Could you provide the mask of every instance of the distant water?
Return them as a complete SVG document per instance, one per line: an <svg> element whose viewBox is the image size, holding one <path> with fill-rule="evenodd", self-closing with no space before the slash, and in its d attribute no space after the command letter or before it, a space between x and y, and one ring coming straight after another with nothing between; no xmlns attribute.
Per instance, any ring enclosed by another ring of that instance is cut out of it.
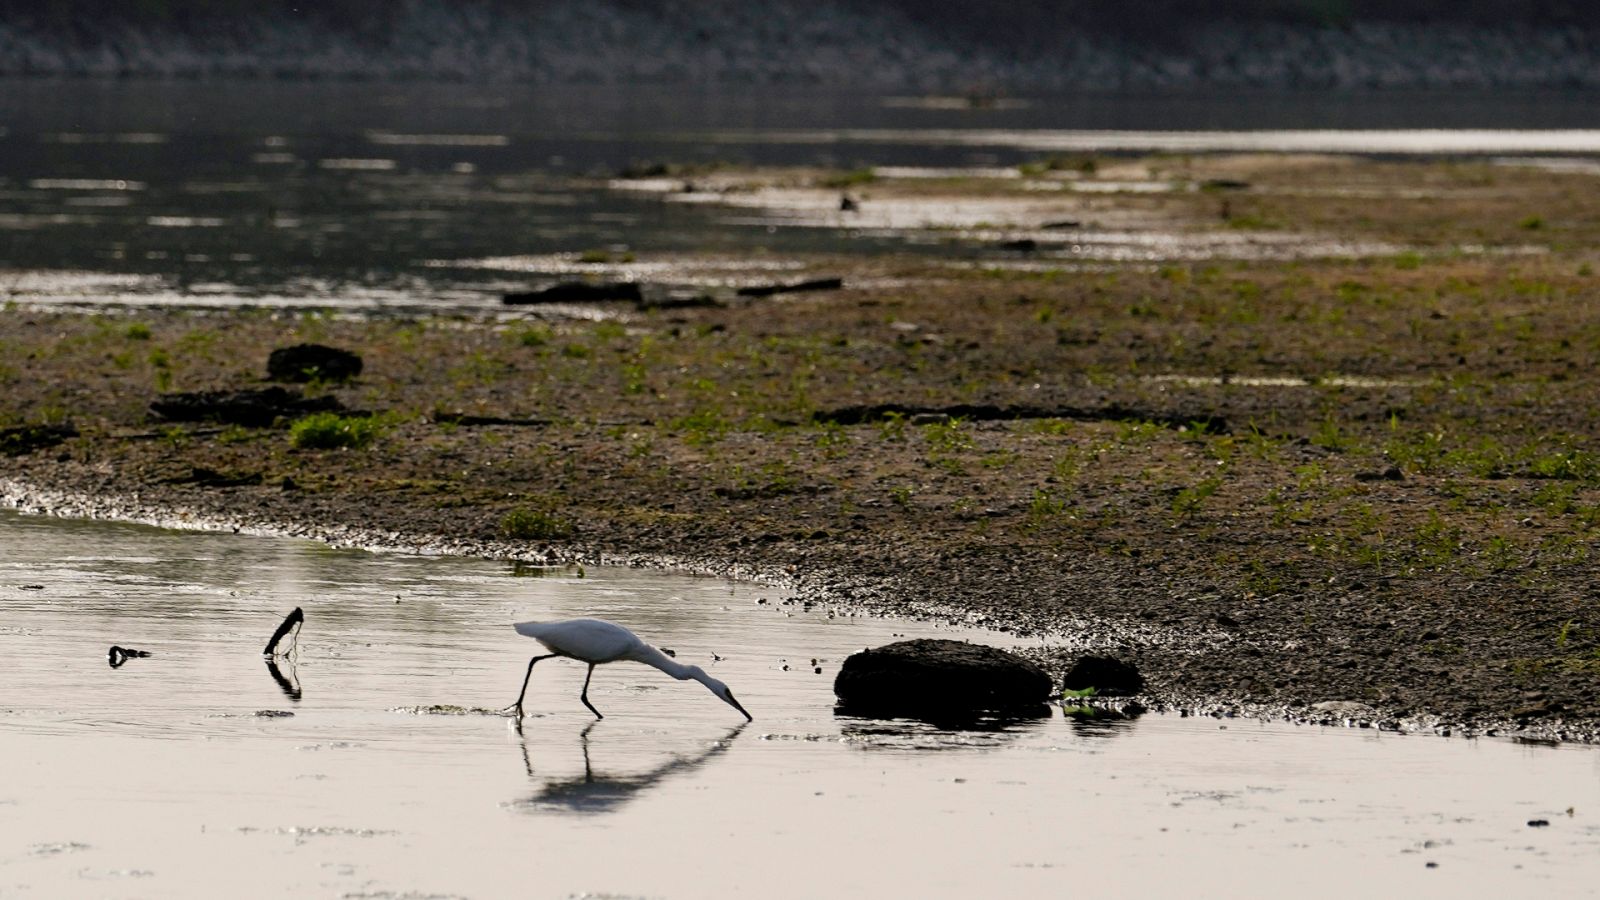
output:
<svg viewBox="0 0 1600 900"><path fill-rule="evenodd" d="M604 88L359 83L10 81L0 87L0 297L38 303L329 306L358 309L495 309L500 292L564 274L520 263L510 269L453 263L510 257L522 260L611 248L628 253L764 260L773 268L805 255L966 252L939 240L912 242L893 229L793 227L767 217L731 215L716 204L669 203L658 195L609 191L592 178L650 164L950 167L1005 168L1052 153L1208 152L1213 151L1548 156L1582 172L1600 152L1600 117L1583 94L1158 94L995 98L991 101L815 91ZM686 290L705 282L684 276Z"/></svg>

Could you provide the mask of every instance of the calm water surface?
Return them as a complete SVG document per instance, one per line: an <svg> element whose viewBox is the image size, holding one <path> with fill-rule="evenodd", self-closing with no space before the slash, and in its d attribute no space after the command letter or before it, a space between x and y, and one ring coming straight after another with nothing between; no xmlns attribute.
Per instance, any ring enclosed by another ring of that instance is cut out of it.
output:
<svg viewBox="0 0 1600 900"><path fill-rule="evenodd" d="M1019 896L1344 896L1373 889L1413 896L1586 896L1600 876L1600 755L1596 751L1160 715L1092 727L1059 716L988 732L941 732L912 722L872 722L833 715L831 681L846 653L903 636L956 635L1006 643L1005 637L796 607L775 589L708 578L607 570L528 577L501 563L333 550L308 542L0 514L0 765L0 896L614 897ZM494 709L512 701L533 644L507 627L514 620L582 615L617 618L729 682L757 719L751 725L699 687L629 663L598 669L590 696L608 718L596 723L576 700L585 667L555 660L537 666L522 731L497 714L438 714L427 706ZM307 611L296 660L269 674L259 651L281 616L297 604ZM112 670L105 654L112 643L153 653Z"/></svg>
<svg viewBox="0 0 1600 900"><path fill-rule="evenodd" d="M543 88L479 85L71 82L0 82L0 297L32 304L321 307L373 311L497 311L500 293L575 275L569 264L585 251L606 250L657 260L689 256L771 263L892 251L991 260L995 241L951 242L949 230L865 227L844 219L818 227L790 216L732 211L720 204L667 202L660 194L610 190L602 180L631 165L649 163L996 169L1057 153L1243 151L1558 156L1576 171L1600 170L1600 115L1583 95L1098 95L1010 99L976 110L957 98L892 97L797 90L724 91L669 88ZM703 290L718 280L692 270L645 276L668 289ZM1156 243L1128 252L1149 262L1194 257ZM1084 230L1084 259L1124 259L1095 249L1106 237ZM1250 247L1205 247L1200 258L1230 258ZM1372 251L1315 248L1301 252L1359 256ZM772 272L754 271L749 280L772 281Z"/></svg>

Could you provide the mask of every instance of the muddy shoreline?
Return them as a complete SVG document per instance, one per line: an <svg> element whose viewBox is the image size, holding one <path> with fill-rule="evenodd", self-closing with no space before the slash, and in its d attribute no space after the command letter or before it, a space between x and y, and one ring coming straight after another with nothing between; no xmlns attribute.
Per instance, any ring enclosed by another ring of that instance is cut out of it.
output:
<svg viewBox="0 0 1600 900"><path fill-rule="evenodd" d="M1590 175L1474 162L1215 157L1044 169L1031 175L1103 182L1114 189L1038 211L1014 178L883 179L852 185L863 206L984 203L990 222L1012 197L1037 217L1084 215L1084 236L1119 227L1194 241L1235 234L1389 248L1356 255L1183 259L1085 267L1043 244L1048 227L1013 221L1005 237L1037 244L958 266L911 255L783 260L786 283L840 277L843 287L666 308L609 307L587 317L135 309L83 313L17 302L0 309L0 427L19 430L0 460L4 502L34 511L269 531L357 545L545 561L661 566L783 582L813 601L892 614L932 615L1053 638L1041 660L1056 677L1082 651L1117 653L1145 671L1153 703L1185 709L1547 740L1593 741L1600 733L1600 628L1594 548L1600 509L1600 330L1590 313L1600 227ZM357 351L366 367L354 381L297 387L352 411L319 436L289 419L262 426L163 421L150 407L160 393L263 387L268 350L306 341ZM1116 187L1131 178L1170 182L1235 186L1154 193ZM728 203L769 196L726 173Z"/></svg>

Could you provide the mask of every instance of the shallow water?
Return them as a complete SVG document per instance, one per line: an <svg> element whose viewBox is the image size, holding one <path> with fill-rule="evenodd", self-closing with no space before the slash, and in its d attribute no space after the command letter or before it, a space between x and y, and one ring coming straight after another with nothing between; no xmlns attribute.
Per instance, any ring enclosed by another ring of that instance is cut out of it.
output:
<svg viewBox="0 0 1600 900"><path fill-rule="evenodd" d="M782 592L752 584L624 570L530 574L496 562L331 550L315 543L0 514L0 762L0 896L201 897L247 890L253 896L428 897L1061 896L1345 896L1372 886L1430 896L1581 896L1600 874L1600 758L1593 750L1163 715L1100 725L1054 717L989 731L945 732L907 721L875 722L832 715L831 680L846 653L905 635L1004 637L786 604ZM555 659L536 666L524 728L483 712L513 700L532 644L507 628L509 621L584 614L617 618L729 682L757 719L751 725L700 688L629 663L597 669L590 697L608 717L597 723L577 701L583 666ZM307 611L295 662L272 677L259 653L281 616L297 604ZM105 654L112 643L151 652L112 669Z"/></svg>

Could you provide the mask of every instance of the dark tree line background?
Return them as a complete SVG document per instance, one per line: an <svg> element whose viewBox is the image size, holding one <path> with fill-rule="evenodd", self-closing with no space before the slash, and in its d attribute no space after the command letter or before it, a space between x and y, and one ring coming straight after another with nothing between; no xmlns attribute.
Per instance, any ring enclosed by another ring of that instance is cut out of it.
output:
<svg viewBox="0 0 1600 900"><path fill-rule="evenodd" d="M957 39L1026 46L1066 31L1141 40L1178 39L1202 26L1221 23L1340 27L1359 22L1440 23L1496 28L1510 25L1600 27L1600 4L1589 0L1214 0L997 0L857 0L849 5L861 11L890 10L933 31ZM382 39L400 4L365 0L19 0L0 0L0 16L10 23L84 38L135 25L195 34L222 31L263 21L294 19L352 35ZM661 13L680 23L685 17L715 18L717 4L682 0L609 0L609 6L635 15ZM542 0L454 0L456 4L488 6L510 17L539 9Z"/></svg>

